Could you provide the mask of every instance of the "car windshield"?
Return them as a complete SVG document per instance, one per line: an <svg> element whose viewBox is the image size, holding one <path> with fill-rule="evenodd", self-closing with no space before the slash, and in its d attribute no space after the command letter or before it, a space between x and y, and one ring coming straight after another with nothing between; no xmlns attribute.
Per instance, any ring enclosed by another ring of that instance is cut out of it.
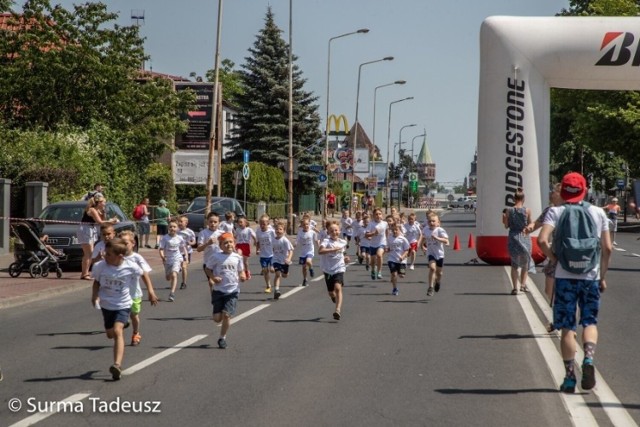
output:
<svg viewBox="0 0 640 427"><path fill-rule="evenodd" d="M65 221L80 222L82 218L84 208L81 206L47 206L39 216L41 219L59 221Z"/></svg>
<svg viewBox="0 0 640 427"><path fill-rule="evenodd" d="M235 212L236 210L232 199L224 199L220 200L213 200L211 204L211 210L218 212L225 212L230 211ZM187 212L192 213L204 213L206 204L206 198L196 198L187 209Z"/></svg>

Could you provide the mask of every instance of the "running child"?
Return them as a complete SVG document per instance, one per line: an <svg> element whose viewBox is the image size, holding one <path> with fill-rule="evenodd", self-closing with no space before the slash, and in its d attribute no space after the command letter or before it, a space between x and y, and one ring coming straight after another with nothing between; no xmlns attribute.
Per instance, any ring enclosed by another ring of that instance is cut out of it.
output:
<svg viewBox="0 0 640 427"><path fill-rule="evenodd" d="M374 210L373 218L368 225L365 233L365 237L370 239L370 252L371 280L382 279L381 271L383 262L383 257L387 244L387 237L388 223L382 219L382 210L376 207Z"/></svg>
<svg viewBox="0 0 640 427"><path fill-rule="evenodd" d="M439 292L441 285L441 281L443 270L445 252L444 251L444 245L449 245L448 234L440 225L439 217L435 212L430 212L427 218L427 224L422 231L421 247L425 250L427 255L429 268L427 296L432 296L434 292Z"/></svg>
<svg viewBox="0 0 640 427"><path fill-rule="evenodd" d="M270 218L267 214L263 214L259 219L259 225L256 231L256 238L257 242L256 247L256 252L260 257L260 263L265 284L265 293L271 293L270 273L274 271L272 264L273 260L273 241L275 238L275 232L273 228L270 224Z"/></svg>
<svg viewBox="0 0 640 427"><path fill-rule="evenodd" d="M238 220L236 232L236 250L242 255L246 280L251 280L251 275L248 264L248 260L251 255L251 243L255 246L257 245L257 241L255 231L248 226L248 220L245 218L239 218Z"/></svg>
<svg viewBox="0 0 640 427"><path fill-rule="evenodd" d="M278 300L281 295L279 288L280 288L281 278L285 278L288 277L289 271L289 267L292 261L293 253L293 246L285 234L285 224L282 222L278 222L275 227L275 238L273 241L273 268L275 272L274 277L274 300Z"/></svg>
<svg viewBox="0 0 640 427"><path fill-rule="evenodd" d="M344 274L346 270L346 265L349 261L349 257L345 255L347 243L346 240L340 239L340 230L339 225L335 222L331 222L327 227L328 236L320 244L318 252L321 257L321 263L327 289L330 298L335 304L335 310L332 317L336 320L341 320L341 309L343 301L343 295L342 288L345 284L344 279Z"/></svg>
<svg viewBox="0 0 640 427"><path fill-rule="evenodd" d="M362 259L361 264L364 262L366 270L369 271L370 269L370 238L365 237L366 229L369 223L369 216L366 212L362 216L362 225L358 228L359 242L359 259Z"/></svg>
<svg viewBox="0 0 640 427"><path fill-rule="evenodd" d="M239 290L239 283L246 281L242 256L235 252L235 241L232 233L223 233L219 238L219 246L221 250L216 252L208 259L205 267L205 271L207 275L214 284L211 295L211 302L213 306L213 321L217 324L221 324L220 336L217 342L219 349L227 349L226 335L229 329L231 318L236 313Z"/></svg>
<svg viewBox="0 0 640 427"><path fill-rule="evenodd" d="M127 250L125 256L125 260L137 265L141 268L143 272L141 278L144 283L148 293L150 302L153 306L157 305L158 300L153 287L151 279L149 274L152 270L146 260L138 253L134 252L135 242L135 235L133 231L129 230L125 230L120 232L118 237L125 243ZM139 278L136 282L136 287L132 294L132 302L130 314L131 323L133 331L131 342L132 347L140 344L141 340L140 329L140 314L141 310L143 294Z"/></svg>
<svg viewBox="0 0 640 427"><path fill-rule="evenodd" d="M174 218L168 221L168 234L161 237L159 244L159 253L165 268L165 277L170 283L170 293L168 299L171 302L175 301L175 292L177 285L178 278L183 260L187 258L187 245L183 238L177 234L178 228L178 223Z"/></svg>
<svg viewBox="0 0 640 427"><path fill-rule="evenodd" d="M188 266L190 265L193 251L193 248L197 243L195 232L188 227L188 218L185 216L181 216L178 220L178 235L181 236L187 245L187 257L183 260L181 268L182 272L182 281L179 289L187 289L188 271Z"/></svg>
<svg viewBox="0 0 640 427"><path fill-rule="evenodd" d="M112 239L116 236L115 230L112 223L102 223L100 226L100 230L101 238L94 246L92 253L92 263L96 263L104 258L105 246L106 242Z"/></svg>
<svg viewBox="0 0 640 427"><path fill-rule="evenodd" d="M309 219L303 219L295 241L295 246L298 250L299 258L299 264L302 265L302 271L303 279L302 286L308 286L307 275L314 278L313 261L315 250L315 243L318 239L317 233L312 228Z"/></svg>
<svg viewBox="0 0 640 427"><path fill-rule="evenodd" d="M122 369L121 367L124 355L124 334L123 329L129 318L132 304L131 291L136 289L137 281L143 272L141 268L125 259L127 248L125 243L120 238L114 238L106 243L104 259L93 266L93 281L91 303L93 307L100 307L107 337L114 340L113 363L109 369L113 380L120 380Z"/></svg>
<svg viewBox="0 0 640 427"><path fill-rule="evenodd" d="M360 244L360 233L362 226L362 212L358 210L355 214L355 218L353 219L352 226L353 239L356 246L356 253L359 264L362 264L364 259L361 257Z"/></svg>
<svg viewBox="0 0 640 427"><path fill-rule="evenodd" d="M351 241L353 234L353 220L350 216L350 213L348 209L344 209L342 212L342 216L340 220L340 224L342 231L342 236L347 242L347 249L349 249L349 245Z"/></svg>
<svg viewBox="0 0 640 427"><path fill-rule="evenodd" d="M198 245L196 249L197 252L203 252L203 269L205 268L207 260L216 252L220 251L218 244L218 238L223 232L218 229L219 223L219 216L214 212L210 212L207 216L207 228L201 230L198 236L197 243ZM212 280L208 278L208 284L211 292L214 284Z"/></svg>
<svg viewBox="0 0 640 427"><path fill-rule="evenodd" d="M421 228L420 224L416 220L416 214L412 212L409 214L407 223L403 227L403 234L407 239L410 245L410 249L408 257L409 269L414 271L414 266L417 252L418 248L418 243L422 235Z"/></svg>
<svg viewBox="0 0 640 427"><path fill-rule="evenodd" d="M234 224L235 216L234 212L228 211L225 214L225 221L220 222L219 227L220 230L233 234L235 237L235 228Z"/></svg>
<svg viewBox="0 0 640 427"><path fill-rule="evenodd" d="M410 250L410 245L408 241L401 231L401 226L397 224L392 224L391 229L392 237L391 235L388 241L388 264L391 276L392 291L392 295L396 296L399 294L398 285L398 277L404 278L406 271L407 258Z"/></svg>

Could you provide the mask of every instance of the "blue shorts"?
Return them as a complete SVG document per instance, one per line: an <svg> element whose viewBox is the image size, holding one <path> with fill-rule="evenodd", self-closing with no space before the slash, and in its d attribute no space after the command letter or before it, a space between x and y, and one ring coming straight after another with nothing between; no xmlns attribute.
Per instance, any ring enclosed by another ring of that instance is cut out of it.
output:
<svg viewBox="0 0 640 427"><path fill-rule="evenodd" d="M376 247L370 247L369 250L369 254L372 256L376 256L379 249L382 249L384 253L385 246L383 244L382 246Z"/></svg>
<svg viewBox="0 0 640 427"><path fill-rule="evenodd" d="M591 325L596 325L600 302L600 297L599 280L565 279L557 278L555 285L555 294L553 310L554 316L554 325L556 329L563 329L576 330L576 309L580 307L580 325L584 327Z"/></svg>
<svg viewBox="0 0 640 427"><path fill-rule="evenodd" d="M238 292L234 292L227 294L219 291L213 290L211 296L211 302L213 306L213 314L223 313L227 313L229 316L233 316L235 313L237 308Z"/></svg>
<svg viewBox="0 0 640 427"><path fill-rule="evenodd" d="M129 319L130 315L130 308L123 309L117 310L110 310L102 308L103 319L105 330L109 330L113 328L116 322L122 323L123 325L127 323Z"/></svg>
<svg viewBox="0 0 640 427"><path fill-rule="evenodd" d="M362 256L371 254L370 253L370 249L371 248L367 247L360 246L360 253Z"/></svg>
<svg viewBox="0 0 640 427"><path fill-rule="evenodd" d="M274 257L264 257L266 258L260 257L260 264L262 269L268 268L272 266L272 258Z"/></svg>
<svg viewBox="0 0 640 427"><path fill-rule="evenodd" d="M406 264L393 262L392 261L388 261L388 265L391 274L397 273L402 276L404 276L406 272Z"/></svg>
<svg viewBox="0 0 640 427"><path fill-rule="evenodd" d="M306 264L308 258L309 259L313 259L313 255L309 254L306 255L302 257L299 257L299 265L303 265Z"/></svg>
<svg viewBox="0 0 640 427"><path fill-rule="evenodd" d="M436 257L432 255L428 255L428 263L435 262L436 266L442 268L444 264L444 258L436 258Z"/></svg>
<svg viewBox="0 0 640 427"><path fill-rule="evenodd" d="M287 275L289 272L289 266L288 264L274 263L273 264L274 271L279 272L280 272L285 275Z"/></svg>

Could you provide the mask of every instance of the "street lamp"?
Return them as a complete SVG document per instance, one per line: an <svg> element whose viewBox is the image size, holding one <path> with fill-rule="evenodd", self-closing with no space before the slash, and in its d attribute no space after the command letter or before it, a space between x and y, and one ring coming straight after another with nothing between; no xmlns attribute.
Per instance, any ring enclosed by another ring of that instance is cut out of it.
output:
<svg viewBox="0 0 640 427"><path fill-rule="evenodd" d="M328 42L327 78L326 110L326 118L325 125L326 129L325 134L325 157L324 162L325 176L329 176L328 170L329 136L329 118L330 80L331 58L331 42L334 40L356 34L365 34L369 32L368 28L363 28L356 31L346 33L330 38ZM329 179L324 189L323 196L323 208L322 213L323 219L323 223L326 218L327 202L326 204L327 188L329 184Z"/></svg>
<svg viewBox="0 0 640 427"><path fill-rule="evenodd" d="M390 197L389 174L390 142L390 132L391 116L392 106L397 103L405 101L415 99L412 97L407 97L399 100L393 101L389 104L388 125L387 151L386 160L387 158L386 169L385 181L387 188L387 200L386 204L385 213L388 213L388 210L390 202Z"/></svg>
<svg viewBox="0 0 640 427"><path fill-rule="evenodd" d="M402 138L402 132L404 128L417 126L415 125L417 124L410 124L404 126L400 128L399 135L399 139L398 146L399 144L398 153L398 159L400 163L402 161L399 150L400 150L402 143L403 145ZM398 179L398 210L400 210L401 201L402 195L402 178L401 180L399 176ZM395 163L395 150L394 153L394 166L396 166Z"/></svg>
<svg viewBox="0 0 640 427"><path fill-rule="evenodd" d="M410 171L411 173L413 168L414 162L414 143L415 139L426 136L426 130L424 130L422 134L415 136L412 138L411 147L411 158L410 167ZM407 192L407 205L409 208L410 204L410 187Z"/></svg>
<svg viewBox="0 0 640 427"><path fill-rule="evenodd" d="M294 234L295 232L293 224L293 58L292 51L293 47L292 24L292 19L293 13L292 6L293 0L289 0L289 44L288 61L289 71L288 80L289 84L288 93L288 112L289 130L288 134L289 138L288 151L288 165L289 169L288 176L289 180L288 185L288 200L289 204L288 209L288 220L287 222L289 233Z"/></svg>
<svg viewBox="0 0 640 427"><path fill-rule="evenodd" d="M351 193L349 199L349 206L351 206L352 201L355 190L355 176L356 161L355 161L357 141L358 129L359 96L360 90L361 72L363 66L384 61L390 61L395 58L392 56L388 56L383 58L371 61L365 62L359 65L358 73L356 103L354 133L353 137L352 160L352 180Z"/></svg>
<svg viewBox="0 0 640 427"><path fill-rule="evenodd" d="M376 140L375 136L376 130L376 105L377 93L378 89L394 85L402 85L406 84L406 80L397 80L397 81L390 83L385 84L375 87L374 91L373 114L373 123L372 142L374 147L376 147ZM371 174L373 177L373 167L371 167ZM377 182L377 177L376 180Z"/></svg>

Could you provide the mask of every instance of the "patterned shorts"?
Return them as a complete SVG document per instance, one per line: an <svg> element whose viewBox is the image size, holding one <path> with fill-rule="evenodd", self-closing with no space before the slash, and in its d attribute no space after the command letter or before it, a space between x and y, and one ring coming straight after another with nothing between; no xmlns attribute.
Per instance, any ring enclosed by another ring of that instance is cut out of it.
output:
<svg viewBox="0 0 640 427"><path fill-rule="evenodd" d="M556 329L563 329L576 330L576 310L580 307L580 325L584 327L591 325L597 325L598 321L597 318L599 310L600 298L599 280L567 279L557 278L555 285L555 294L553 311L554 315L554 325Z"/></svg>

